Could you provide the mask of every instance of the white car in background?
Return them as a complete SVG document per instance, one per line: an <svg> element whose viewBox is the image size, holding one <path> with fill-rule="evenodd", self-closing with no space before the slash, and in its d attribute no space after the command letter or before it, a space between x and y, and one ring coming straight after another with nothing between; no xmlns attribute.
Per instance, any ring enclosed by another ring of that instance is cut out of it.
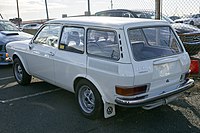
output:
<svg viewBox="0 0 200 133"><path fill-rule="evenodd" d="M190 59L188 54L185 50L179 38L169 23L162 21L158 21L146 19L103 17L76 17L53 20L45 23L40 29L32 40L9 43L6 47L14 62L13 69L14 75L17 82L22 85L30 84L32 75L74 93L82 114L89 118L96 118L103 115L107 118L115 115L115 106L134 107L142 107L145 109L151 109L168 103L178 98L182 92L186 91L194 85L194 80L188 78L190 63Z"/></svg>
<svg viewBox="0 0 200 133"><path fill-rule="evenodd" d="M200 14L195 14L191 16L191 17L179 19L175 20L175 23L182 23L189 24L197 26L200 26Z"/></svg>
<svg viewBox="0 0 200 133"><path fill-rule="evenodd" d="M22 26L22 30L27 29L36 29L36 30L40 28L41 24L35 23L31 23L29 24L25 24Z"/></svg>

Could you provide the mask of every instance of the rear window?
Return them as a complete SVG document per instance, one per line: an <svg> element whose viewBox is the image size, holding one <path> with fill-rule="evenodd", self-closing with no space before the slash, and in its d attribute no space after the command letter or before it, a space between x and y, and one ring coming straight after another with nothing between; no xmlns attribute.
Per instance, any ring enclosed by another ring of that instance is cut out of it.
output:
<svg viewBox="0 0 200 133"><path fill-rule="evenodd" d="M128 31L128 35L131 46L132 51L134 58L136 61L140 61L158 58L168 56L174 55L183 52L182 48L170 27L152 27L150 28L129 29Z"/></svg>

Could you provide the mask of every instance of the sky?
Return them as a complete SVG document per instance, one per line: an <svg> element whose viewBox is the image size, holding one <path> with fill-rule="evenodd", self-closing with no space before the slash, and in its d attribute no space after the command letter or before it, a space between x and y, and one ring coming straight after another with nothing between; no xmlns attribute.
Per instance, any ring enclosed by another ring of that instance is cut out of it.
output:
<svg viewBox="0 0 200 133"><path fill-rule="evenodd" d="M81 15L85 14L83 13L88 10L88 0L47 0L48 10L49 14L49 18L61 18L63 14L67 14L69 16ZM199 13L200 9L200 0L162 0L163 5L162 8L163 13L167 15L179 15L181 16L187 14ZM19 8L19 14L23 21L41 19L46 19L46 17L45 0L18 0ZM113 9L122 8L138 10L139 9L149 10L153 10L155 9L155 5L154 4L155 0L112 0L113 4ZM16 0L0 0L0 13L3 17L5 19L9 19L17 17L17 9ZM111 0L90 0L90 9L92 14L93 14L98 11L104 10L111 9Z"/></svg>

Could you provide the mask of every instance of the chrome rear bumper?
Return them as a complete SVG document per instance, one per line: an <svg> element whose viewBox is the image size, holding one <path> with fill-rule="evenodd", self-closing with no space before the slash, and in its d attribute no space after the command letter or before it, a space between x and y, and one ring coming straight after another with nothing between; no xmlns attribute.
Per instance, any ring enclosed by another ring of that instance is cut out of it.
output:
<svg viewBox="0 0 200 133"><path fill-rule="evenodd" d="M142 107L142 105L145 109L145 106L150 109L161 105L166 104L174 100L181 95L179 94L189 89L194 86L194 80L190 79L187 79L185 82L180 85L175 90L160 94L160 95L153 96L151 97L145 96L141 98L133 98L135 99L118 97L115 100L115 101L119 106L132 107Z"/></svg>

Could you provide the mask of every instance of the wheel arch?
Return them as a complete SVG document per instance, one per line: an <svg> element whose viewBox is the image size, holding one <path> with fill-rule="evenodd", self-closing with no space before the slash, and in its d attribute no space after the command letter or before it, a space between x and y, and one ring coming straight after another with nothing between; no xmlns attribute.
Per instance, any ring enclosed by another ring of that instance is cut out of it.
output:
<svg viewBox="0 0 200 133"><path fill-rule="evenodd" d="M101 96L102 97L102 101L107 101L107 99L99 84L91 77L89 76L85 77L77 77L74 81L73 87L74 89L75 94L76 92L76 87L77 83L81 80L85 80L89 82L94 85Z"/></svg>
<svg viewBox="0 0 200 133"><path fill-rule="evenodd" d="M27 66L24 60L18 53L14 53L12 57L13 62L14 60L14 59L18 58L21 62L26 72L30 75L31 75L28 70Z"/></svg>

